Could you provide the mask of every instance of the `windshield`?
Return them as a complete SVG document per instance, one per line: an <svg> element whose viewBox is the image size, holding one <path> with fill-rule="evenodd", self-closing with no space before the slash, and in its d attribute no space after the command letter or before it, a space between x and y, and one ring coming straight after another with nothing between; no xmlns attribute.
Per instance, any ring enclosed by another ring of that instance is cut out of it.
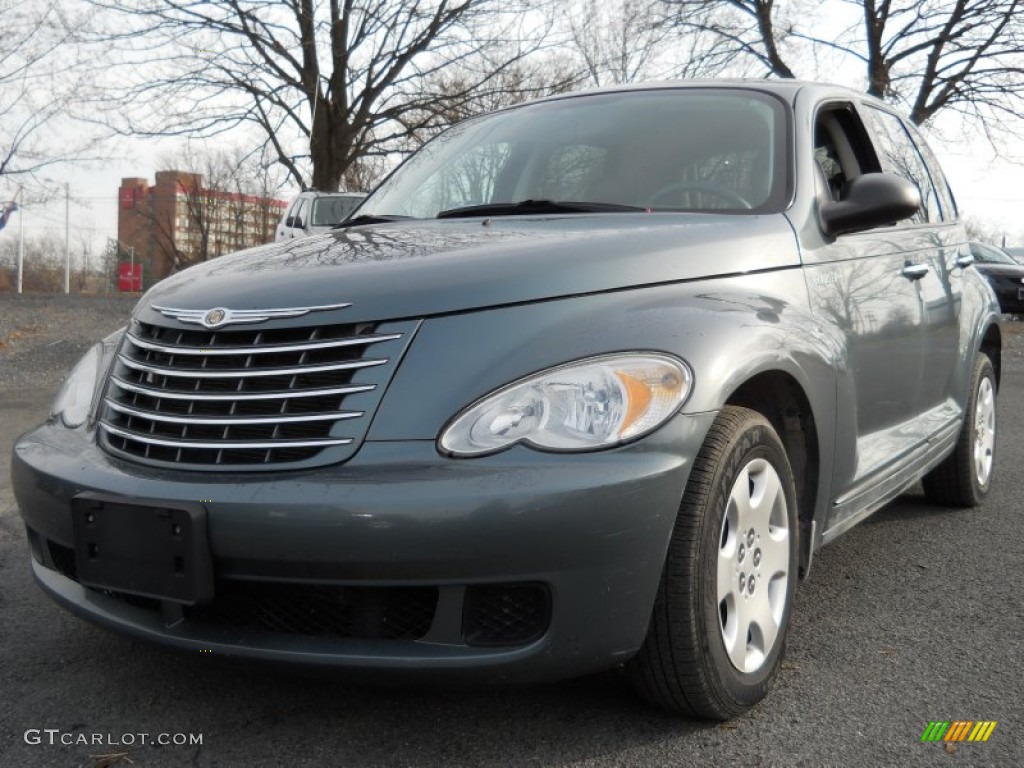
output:
<svg viewBox="0 0 1024 768"><path fill-rule="evenodd" d="M1003 251L980 243L971 243L970 248L976 260L980 262L1007 265L1020 266L1015 260Z"/></svg>
<svg viewBox="0 0 1024 768"><path fill-rule="evenodd" d="M340 195L326 195L315 198L313 202L313 209L311 219L311 225L315 227L329 227L341 223L363 200L362 195Z"/></svg>
<svg viewBox="0 0 1024 768"><path fill-rule="evenodd" d="M436 217L439 213L467 207L541 201L594 203L654 210L692 210L740 213L759 213L781 210L786 200L787 170L786 111L781 102L767 95L745 90L665 89L589 95L527 105L460 123L421 148L372 194L359 213L375 216ZM480 215L508 215L523 211L511 210L482 211Z"/></svg>

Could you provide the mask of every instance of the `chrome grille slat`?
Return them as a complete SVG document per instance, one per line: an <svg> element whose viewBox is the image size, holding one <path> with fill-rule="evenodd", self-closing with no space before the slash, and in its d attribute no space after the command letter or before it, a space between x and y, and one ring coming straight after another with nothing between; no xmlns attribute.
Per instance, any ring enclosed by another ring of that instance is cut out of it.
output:
<svg viewBox="0 0 1024 768"><path fill-rule="evenodd" d="M240 379L255 377L268 377L272 376L297 375L335 371L353 370L387 364L387 359L363 360L326 365L259 369L252 368L236 369L218 369L214 371L188 368L176 369L140 363L119 353L118 359L128 367L140 371L164 376L181 378Z"/></svg>
<svg viewBox="0 0 1024 768"><path fill-rule="evenodd" d="M298 344L268 345L259 348L233 347L207 348L184 346L175 346L160 344L137 338L127 333L127 337L133 346L143 349L174 355L218 356L300 352L367 345L400 339L402 334L392 334L356 337Z"/></svg>
<svg viewBox="0 0 1024 768"><path fill-rule="evenodd" d="M173 440L157 438L144 434L121 429L104 424L104 428L110 433L151 445L159 445L176 448L191 448L221 450L269 449L336 446L352 443L352 438L326 438L310 440L279 440L258 442L254 441L222 442L192 442L184 440Z"/></svg>
<svg viewBox="0 0 1024 768"><path fill-rule="evenodd" d="M179 424L190 424L203 426L212 425L240 426L259 424L299 423L319 421L335 421L362 417L365 413L361 411L345 411L306 415L282 415L264 418L254 418L238 417L223 419L202 416L182 417L168 416L158 412L148 412L125 406L106 397L104 401L108 407L127 415L140 417L160 422Z"/></svg>
<svg viewBox="0 0 1024 768"><path fill-rule="evenodd" d="M233 327L243 321L235 310L224 310L232 317L227 328L212 326L186 328L145 310L131 323L114 360L100 404L98 422L100 446L121 457L159 466L239 471L312 466L346 460L363 441L372 415L418 321L351 322L322 325L296 325L296 319L273 319L258 328Z"/></svg>
<svg viewBox="0 0 1024 768"><path fill-rule="evenodd" d="M372 391L376 385L356 385L312 390L292 391L288 390L253 393L232 393L216 394L193 392L185 392L148 387L128 382L115 375L111 377L111 383L121 388L156 398L167 399L213 401L265 400L272 399L313 397L337 394L341 395Z"/></svg>

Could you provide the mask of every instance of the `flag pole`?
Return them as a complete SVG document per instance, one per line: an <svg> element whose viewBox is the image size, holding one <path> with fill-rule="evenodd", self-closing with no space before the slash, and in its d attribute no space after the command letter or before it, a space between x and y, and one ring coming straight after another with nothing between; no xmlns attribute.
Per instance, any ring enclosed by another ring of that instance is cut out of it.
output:
<svg viewBox="0 0 1024 768"><path fill-rule="evenodd" d="M65 259L64 282L64 294L70 294L70 233L69 200L70 196L69 189L69 183L65 181Z"/></svg>
<svg viewBox="0 0 1024 768"><path fill-rule="evenodd" d="M22 295L23 289L23 272L24 250L24 210L19 205L18 210L19 214L19 242L17 264L17 293ZM15 197L15 202L20 198L21 188L19 190Z"/></svg>

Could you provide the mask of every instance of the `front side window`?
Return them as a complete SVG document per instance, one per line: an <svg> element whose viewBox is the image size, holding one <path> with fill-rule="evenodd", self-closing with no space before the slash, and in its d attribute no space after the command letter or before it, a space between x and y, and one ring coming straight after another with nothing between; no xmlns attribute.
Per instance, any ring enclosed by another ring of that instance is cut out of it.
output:
<svg viewBox="0 0 1024 768"><path fill-rule="evenodd" d="M443 212L471 206L510 204L532 201L591 203L657 211L708 211L734 213L764 213L782 210L789 198L789 111L779 99L751 90L663 89L571 97L522 106L460 123L425 145L379 187L359 211L366 215L432 218Z"/></svg>
<svg viewBox="0 0 1024 768"><path fill-rule="evenodd" d="M868 107L865 111L878 139L883 170L899 175L915 184L919 189L923 203L922 209L909 220L914 223L938 222L942 220L942 214L935 188L923 158L899 118L892 114L873 107Z"/></svg>
<svg viewBox="0 0 1024 768"><path fill-rule="evenodd" d="M307 202L304 198L299 200L296 210L294 214L293 225L296 228L304 228L306 224L306 216Z"/></svg>

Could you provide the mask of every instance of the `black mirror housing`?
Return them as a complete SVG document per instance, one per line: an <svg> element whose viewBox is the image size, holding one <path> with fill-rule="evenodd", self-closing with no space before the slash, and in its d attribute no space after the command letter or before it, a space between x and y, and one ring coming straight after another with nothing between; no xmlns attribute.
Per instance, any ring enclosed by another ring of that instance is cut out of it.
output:
<svg viewBox="0 0 1024 768"><path fill-rule="evenodd" d="M889 173L867 173L852 179L842 200L822 204L819 208L819 216L823 230L831 236L866 230L875 227L894 224L915 214L922 206L921 194L915 184L897 175Z"/></svg>

